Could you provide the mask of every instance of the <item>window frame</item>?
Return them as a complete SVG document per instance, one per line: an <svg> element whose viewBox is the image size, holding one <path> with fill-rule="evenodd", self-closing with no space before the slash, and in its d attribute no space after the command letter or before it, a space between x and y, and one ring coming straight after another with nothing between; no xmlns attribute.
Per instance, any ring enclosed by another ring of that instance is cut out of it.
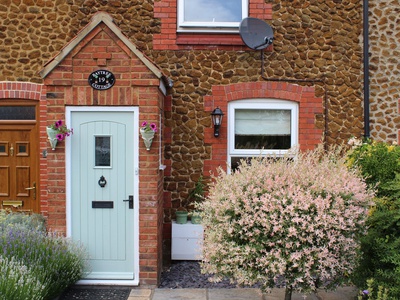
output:
<svg viewBox="0 0 400 300"><path fill-rule="evenodd" d="M228 103L228 153L227 157L229 167L231 164L231 157L256 157L262 155L281 157L287 154L291 149L235 149L235 113L236 109L255 109L278 110L291 110L291 122L290 126L291 134L291 148L295 147L298 143L299 136L298 132L299 124L299 106L297 102L285 100L267 99L248 99L244 100L239 100Z"/></svg>
<svg viewBox="0 0 400 300"><path fill-rule="evenodd" d="M228 32L226 33L233 32L239 32L239 28L240 22L196 22L184 21L184 2L187 0L177 0L177 31L180 32ZM249 11L248 4L249 0L241 0L242 4L242 19L248 17Z"/></svg>
<svg viewBox="0 0 400 300"><path fill-rule="evenodd" d="M94 145L93 164L93 169L112 169L113 167L112 153L113 149L113 139L112 135L108 134L95 134L93 135L94 139L93 144ZM110 162L108 166L98 165L96 165L96 138L99 138L97 137L105 138L103 137L109 138L110 146L109 156L110 158Z"/></svg>

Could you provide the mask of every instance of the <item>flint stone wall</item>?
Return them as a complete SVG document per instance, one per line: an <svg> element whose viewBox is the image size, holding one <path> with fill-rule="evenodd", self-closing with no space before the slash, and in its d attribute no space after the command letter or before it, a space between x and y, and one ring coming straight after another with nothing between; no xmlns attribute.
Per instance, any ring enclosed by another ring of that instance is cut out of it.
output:
<svg viewBox="0 0 400 300"><path fill-rule="evenodd" d="M385 0L381 1L369 1L370 11L370 81L370 100L371 136L374 140L378 140L392 142L399 142L399 136L398 132L400 128L399 106L400 94L400 65L399 61L400 53L400 4L398 0Z"/></svg>
<svg viewBox="0 0 400 300"><path fill-rule="evenodd" d="M166 111L166 126L171 132L171 143L166 145L165 158L171 161L171 169L165 180L165 189L171 192L171 201L165 211L165 222L171 219L171 208L176 208L184 204L190 191L202 172L203 160L210 157L211 147L204 143L204 128L211 127L210 115L204 111L204 95L211 95L211 86L241 82L261 81L261 62L259 50L233 51L219 50L211 46L202 50L153 50L152 37L160 32L161 19L154 18L153 0L0 0L0 81L16 81L43 82L38 73L45 63L76 35L97 11L106 11L112 15L115 22L131 40L155 62L175 83L171 92L171 109ZM321 80L325 83L316 82L317 96L326 97L328 114L314 121L327 132L325 138L329 144L345 142L351 136L363 136L362 55L362 1L350 0L266 1L273 9L272 20L266 20L274 29L275 38L272 52L265 51L265 77L272 79ZM371 117L372 135L383 139L396 140L398 118L396 105L399 94L398 65L395 60L398 54L399 31L396 31L398 8L393 8L397 1L369 1L371 6ZM383 39L382 32L387 32Z"/></svg>

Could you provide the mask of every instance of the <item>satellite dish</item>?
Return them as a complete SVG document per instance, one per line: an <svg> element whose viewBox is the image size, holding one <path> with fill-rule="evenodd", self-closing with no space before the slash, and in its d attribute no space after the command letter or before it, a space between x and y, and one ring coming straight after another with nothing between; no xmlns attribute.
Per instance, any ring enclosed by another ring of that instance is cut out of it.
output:
<svg viewBox="0 0 400 300"><path fill-rule="evenodd" d="M273 43L273 31L269 24L260 19L249 17L243 19L240 24L239 28L239 32L242 39L245 44L250 48L256 50L260 50L266 48Z"/></svg>

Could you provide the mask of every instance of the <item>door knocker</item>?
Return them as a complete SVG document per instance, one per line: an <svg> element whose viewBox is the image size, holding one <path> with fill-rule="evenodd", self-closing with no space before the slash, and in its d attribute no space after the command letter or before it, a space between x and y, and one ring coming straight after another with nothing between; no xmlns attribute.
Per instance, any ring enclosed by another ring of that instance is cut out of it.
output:
<svg viewBox="0 0 400 300"><path fill-rule="evenodd" d="M102 188L104 188L107 183L107 182L104 176L101 176L98 182L99 186Z"/></svg>

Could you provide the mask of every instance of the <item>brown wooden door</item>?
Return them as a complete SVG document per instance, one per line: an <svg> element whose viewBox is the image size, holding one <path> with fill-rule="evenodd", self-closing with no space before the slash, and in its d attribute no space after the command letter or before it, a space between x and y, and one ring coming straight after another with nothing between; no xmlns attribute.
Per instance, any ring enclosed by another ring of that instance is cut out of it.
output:
<svg viewBox="0 0 400 300"><path fill-rule="evenodd" d="M39 174L38 170L39 166L38 144L39 142L36 121L32 120L0 120L0 204L1 208L30 213L33 212L39 212L40 208L39 189Z"/></svg>

